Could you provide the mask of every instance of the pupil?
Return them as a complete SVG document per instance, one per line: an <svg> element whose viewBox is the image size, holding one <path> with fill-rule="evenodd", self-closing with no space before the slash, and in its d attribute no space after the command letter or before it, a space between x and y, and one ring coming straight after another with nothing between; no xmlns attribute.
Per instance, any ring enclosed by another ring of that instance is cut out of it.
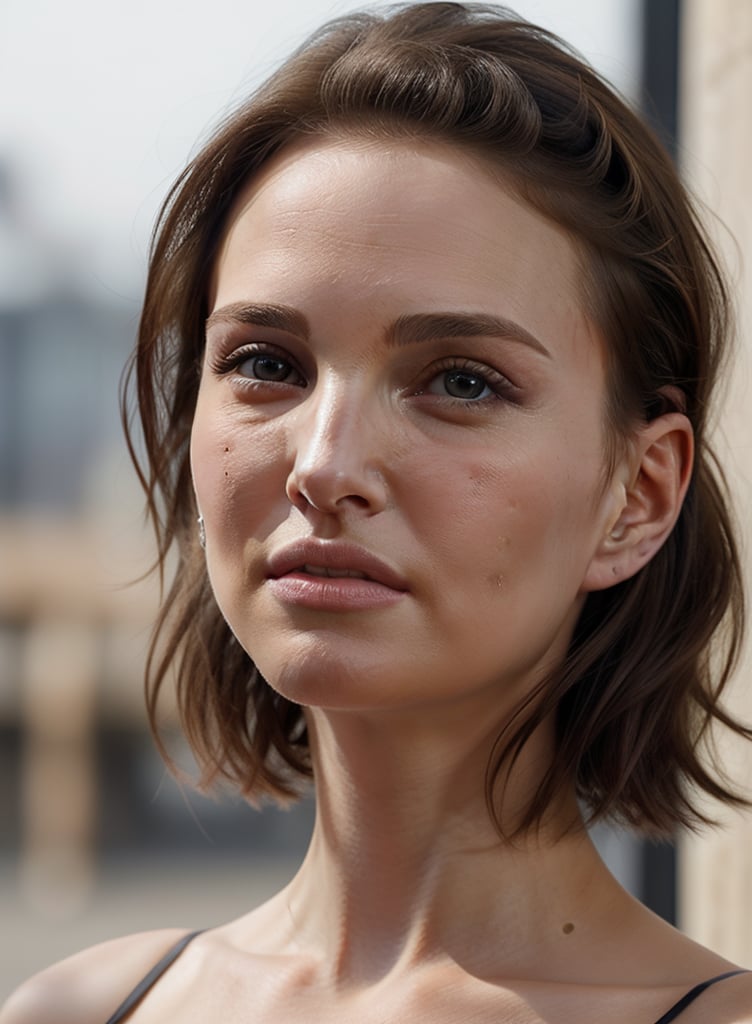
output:
<svg viewBox="0 0 752 1024"><path fill-rule="evenodd" d="M254 375L260 379L271 381L282 381L288 376L289 369L286 363L281 360L268 357L258 357L254 360L253 367Z"/></svg>
<svg viewBox="0 0 752 1024"><path fill-rule="evenodd" d="M465 371L454 371L447 374L445 387L448 393L455 397L464 399L468 399L480 397L485 388L485 382L482 377Z"/></svg>

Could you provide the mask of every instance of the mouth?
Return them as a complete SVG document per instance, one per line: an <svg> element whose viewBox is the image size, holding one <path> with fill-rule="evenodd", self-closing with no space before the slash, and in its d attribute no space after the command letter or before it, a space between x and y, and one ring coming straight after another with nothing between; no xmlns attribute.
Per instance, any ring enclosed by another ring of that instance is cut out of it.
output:
<svg viewBox="0 0 752 1024"><path fill-rule="evenodd" d="M359 570L351 569L337 569L330 567L305 564L294 570L297 572L303 574L320 577L335 578L349 578L369 580L372 579L367 574Z"/></svg>
<svg viewBox="0 0 752 1024"><path fill-rule="evenodd" d="M265 574L273 591L284 603L333 610L367 609L391 604L403 597L408 588L406 579L384 560L358 545L341 542L322 542L310 538L292 544L272 554L268 560Z"/></svg>

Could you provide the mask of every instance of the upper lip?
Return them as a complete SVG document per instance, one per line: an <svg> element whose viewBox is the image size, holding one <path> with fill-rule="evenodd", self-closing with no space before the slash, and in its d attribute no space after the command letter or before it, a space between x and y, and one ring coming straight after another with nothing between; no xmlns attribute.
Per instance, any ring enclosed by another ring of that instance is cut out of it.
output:
<svg viewBox="0 0 752 1024"><path fill-rule="evenodd" d="M303 539L290 544L271 554L267 563L267 576L277 578L294 571L302 571L306 566L344 572L362 572L366 578L399 591L408 590L406 580L388 564L364 548L350 542L318 541L314 539Z"/></svg>

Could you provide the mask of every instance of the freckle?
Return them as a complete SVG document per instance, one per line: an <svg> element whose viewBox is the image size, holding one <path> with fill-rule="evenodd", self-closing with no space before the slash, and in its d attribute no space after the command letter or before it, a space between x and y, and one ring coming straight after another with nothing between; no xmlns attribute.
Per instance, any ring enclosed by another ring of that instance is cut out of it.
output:
<svg viewBox="0 0 752 1024"><path fill-rule="evenodd" d="M562 930L564 934L571 934L575 930L575 926L572 922L568 922L563 925Z"/></svg>

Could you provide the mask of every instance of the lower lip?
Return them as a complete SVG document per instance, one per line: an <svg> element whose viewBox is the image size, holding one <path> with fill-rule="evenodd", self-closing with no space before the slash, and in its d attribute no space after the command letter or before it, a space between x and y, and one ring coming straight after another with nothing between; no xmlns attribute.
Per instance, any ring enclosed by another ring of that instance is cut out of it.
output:
<svg viewBox="0 0 752 1024"><path fill-rule="evenodd" d="M267 582L273 594L283 603L313 609L338 612L368 610L389 607L399 602L404 596L405 592L397 590L375 581L351 577L321 577L304 574L292 573L276 578L269 578Z"/></svg>

